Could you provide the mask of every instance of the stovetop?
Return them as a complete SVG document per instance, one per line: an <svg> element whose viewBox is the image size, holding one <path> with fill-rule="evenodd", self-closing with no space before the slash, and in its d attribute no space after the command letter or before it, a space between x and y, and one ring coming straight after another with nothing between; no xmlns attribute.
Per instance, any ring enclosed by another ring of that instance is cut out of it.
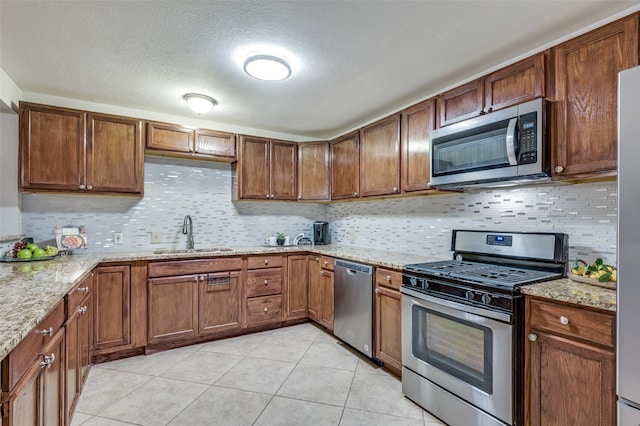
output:
<svg viewBox="0 0 640 426"><path fill-rule="evenodd" d="M489 286L510 287L514 288L519 286L562 277L561 273L549 271L545 271L469 261L449 260L445 261L406 265L404 271L424 276L443 277L468 283L474 283Z"/></svg>

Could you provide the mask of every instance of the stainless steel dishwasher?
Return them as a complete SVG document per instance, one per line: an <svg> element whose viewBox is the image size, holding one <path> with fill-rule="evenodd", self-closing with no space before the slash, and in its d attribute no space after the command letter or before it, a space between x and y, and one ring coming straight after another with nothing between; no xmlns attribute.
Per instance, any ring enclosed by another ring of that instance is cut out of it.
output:
<svg viewBox="0 0 640 426"><path fill-rule="evenodd" d="M334 266L334 335L369 357L373 358L373 277L374 267L337 259Z"/></svg>

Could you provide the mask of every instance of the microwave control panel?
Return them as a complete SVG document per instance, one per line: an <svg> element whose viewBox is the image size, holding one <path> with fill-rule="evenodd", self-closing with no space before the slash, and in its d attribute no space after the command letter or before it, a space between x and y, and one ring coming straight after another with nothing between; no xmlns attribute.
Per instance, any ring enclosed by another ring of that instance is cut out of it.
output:
<svg viewBox="0 0 640 426"><path fill-rule="evenodd" d="M537 162L537 121L536 112L525 114L519 117L520 145L520 153L519 164L529 164Z"/></svg>

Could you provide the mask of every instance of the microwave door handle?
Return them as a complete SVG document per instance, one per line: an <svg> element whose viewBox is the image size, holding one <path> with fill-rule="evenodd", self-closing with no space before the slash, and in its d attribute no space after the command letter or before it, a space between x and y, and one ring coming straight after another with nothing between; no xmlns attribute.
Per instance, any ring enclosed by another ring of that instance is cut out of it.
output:
<svg viewBox="0 0 640 426"><path fill-rule="evenodd" d="M510 120L507 128L506 139L506 148L509 164L514 166L518 164L515 150L516 138L516 131L517 117Z"/></svg>

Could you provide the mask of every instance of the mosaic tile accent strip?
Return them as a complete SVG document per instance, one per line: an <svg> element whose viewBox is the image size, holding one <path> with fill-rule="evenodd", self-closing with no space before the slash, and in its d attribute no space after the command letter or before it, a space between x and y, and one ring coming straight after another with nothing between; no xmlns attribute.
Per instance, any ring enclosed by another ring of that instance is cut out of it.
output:
<svg viewBox="0 0 640 426"><path fill-rule="evenodd" d="M267 234L283 231L292 237L301 232L311 234L313 221L325 219L326 206L317 204L300 204L280 202L242 201L231 201L231 166L227 164L157 157L145 157L145 198L29 194L23 194L23 233L39 241L54 238L53 229L55 225L86 225L90 251L101 252L186 248L187 237L182 232L183 217L188 214L193 217L194 240L197 247L241 246L262 245ZM124 245L114 245L114 232L123 232ZM161 244L151 244L151 232L161 232Z"/></svg>
<svg viewBox="0 0 640 426"><path fill-rule="evenodd" d="M451 229L539 232L563 232L569 235L569 258L582 258L589 261L601 256L607 263L615 264L616 260L617 195L615 182L572 185L543 185L535 187L506 188L466 193L361 202L335 203L328 206L327 217L332 233L332 243L438 257L446 253L450 256Z"/></svg>

